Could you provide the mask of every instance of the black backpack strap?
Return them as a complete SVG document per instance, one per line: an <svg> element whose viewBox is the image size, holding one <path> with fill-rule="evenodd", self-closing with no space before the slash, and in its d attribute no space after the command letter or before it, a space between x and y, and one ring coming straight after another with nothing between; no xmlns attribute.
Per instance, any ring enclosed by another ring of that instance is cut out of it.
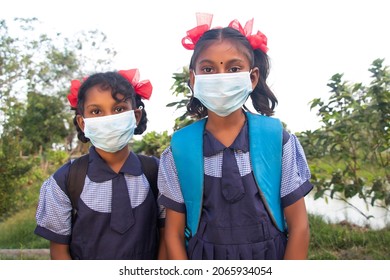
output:
<svg viewBox="0 0 390 280"><path fill-rule="evenodd" d="M138 157L141 163L142 168L143 172L148 180L154 196L157 201L158 195L157 181L158 169L158 164L156 159L152 156L148 156L140 154L137 154Z"/></svg>
<svg viewBox="0 0 390 280"><path fill-rule="evenodd" d="M73 212L77 211L78 207L78 200L80 196L83 189L87 172L89 161L89 156L90 155L86 154L76 159L71 163L67 180L67 187L68 195L70 199L72 204Z"/></svg>

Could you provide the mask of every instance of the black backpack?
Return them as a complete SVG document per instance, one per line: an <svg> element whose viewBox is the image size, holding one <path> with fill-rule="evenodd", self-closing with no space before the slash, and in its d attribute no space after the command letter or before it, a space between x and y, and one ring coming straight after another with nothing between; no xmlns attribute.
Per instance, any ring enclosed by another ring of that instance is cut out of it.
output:
<svg viewBox="0 0 390 280"><path fill-rule="evenodd" d="M86 154L74 160L71 164L67 180L67 184L66 186L69 197L71 201L73 210L72 213L72 219L73 221L78 208L78 200L84 187L85 179L87 173L89 158L89 154ZM157 181L158 165L156 159L145 155L137 154L138 157L141 163L142 169L149 183L153 193L156 201L158 194Z"/></svg>

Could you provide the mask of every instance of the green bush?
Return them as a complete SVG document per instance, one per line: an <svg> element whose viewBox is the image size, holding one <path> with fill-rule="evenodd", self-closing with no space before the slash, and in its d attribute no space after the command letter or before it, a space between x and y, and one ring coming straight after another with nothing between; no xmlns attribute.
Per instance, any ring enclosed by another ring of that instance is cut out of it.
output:
<svg viewBox="0 0 390 280"><path fill-rule="evenodd" d="M31 207L17 213L11 217L0 224L0 249L28 249L45 248L49 248L49 242L46 240L34 234L34 230L36 226L35 217L35 213L36 207Z"/></svg>

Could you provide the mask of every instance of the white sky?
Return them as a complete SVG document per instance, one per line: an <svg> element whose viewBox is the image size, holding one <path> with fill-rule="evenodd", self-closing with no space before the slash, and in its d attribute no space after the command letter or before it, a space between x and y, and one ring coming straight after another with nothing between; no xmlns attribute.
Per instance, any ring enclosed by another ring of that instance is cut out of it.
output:
<svg viewBox="0 0 390 280"><path fill-rule="evenodd" d="M268 38L269 54L271 61L271 70L268 82L280 102L275 113L294 133L319 127L315 112L310 111L308 103L315 98L328 96L329 89L326 85L332 75L336 73L343 73L346 80L353 82L370 82L368 69L375 58L385 58L385 64L390 66L390 1L382 0L316 0L241 0L237 1L219 0L187 0L157 1L145 0L133 1L129 0L87 1L14 0L1 3L0 19L10 20L15 17L36 17L47 26L48 30L54 30L69 36L80 31L97 29L107 34L109 43L113 45L118 53L112 70L139 68L142 79L150 79L154 87L153 94L150 101L145 104L149 119L148 131L158 131L171 130L175 113L172 108L165 108L166 104L174 100L169 87L173 84L172 73L181 71L183 66L188 65L192 52L182 48L181 41L186 31L196 26L195 12L206 12L214 14L213 26L227 26L231 20L238 19L243 26L247 20L254 18L254 31L261 30Z"/></svg>

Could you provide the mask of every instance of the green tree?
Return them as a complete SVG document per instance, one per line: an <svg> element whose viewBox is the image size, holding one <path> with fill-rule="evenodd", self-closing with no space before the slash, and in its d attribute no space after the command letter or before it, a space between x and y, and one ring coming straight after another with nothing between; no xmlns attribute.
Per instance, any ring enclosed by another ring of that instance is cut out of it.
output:
<svg viewBox="0 0 390 280"><path fill-rule="evenodd" d="M73 129L65 130L68 134L68 146L72 141L74 132L70 111L66 117L62 110L53 113L60 115L64 119L57 121L52 121L45 110L51 110L40 105L44 104L49 107L57 108L61 101L64 108L69 108L66 98L71 79L84 77L92 72L101 71L110 64L116 53L113 48L107 45L105 34L97 31L80 32L70 39L60 33L48 34L37 32L40 26L37 18L32 19L14 19L12 33L4 20L0 20L0 101L0 116L3 120L3 134L16 136L15 141L23 141L24 146L35 146L38 141L42 147L51 147L53 143L43 143L47 141L63 139L64 125ZM44 128L48 132L58 134L39 139L34 135L34 142L28 143L32 131L39 132ZM41 121L27 120L26 109L36 117L40 114L49 117L44 125ZM48 100L44 101L42 97L38 105L31 101L39 96L47 96ZM15 105L19 110L13 110ZM27 131L28 135L22 135Z"/></svg>
<svg viewBox="0 0 390 280"><path fill-rule="evenodd" d="M23 153L28 155L32 154L36 154L41 150L50 150L53 144L62 144L66 141L64 140L69 133L69 124L67 130L66 122L70 114L59 97L30 92L27 98L27 107L21 121L20 126L23 132L21 136L21 141L23 148ZM72 125L70 129L74 129Z"/></svg>
<svg viewBox="0 0 390 280"><path fill-rule="evenodd" d="M337 197L346 201L356 195L373 205L389 209L390 203L390 149L390 72L387 66L383 65L384 60L376 59L369 70L372 80L368 86L358 83L351 84L342 80L343 74L335 74L328 84L330 88L330 96L327 101L317 98L311 101L311 108L317 108L321 119L322 127L314 132L308 131L299 135L306 152L308 160L311 164L313 176L313 182L316 187L316 198L329 194L331 198ZM328 167L324 167L328 162Z"/></svg>
<svg viewBox="0 0 390 280"><path fill-rule="evenodd" d="M20 197L20 193L22 189L20 186L26 182L26 176L32 167L32 161L29 159L20 159L18 152L18 143L9 143L9 137L2 137L0 140L0 221L7 216L7 214L15 210L19 204L18 198Z"/></svg>
<svg viewBox="0 0 390 280"><path fill-rule="evenodd" d="M113 48L109 46L103 33L96 31L81 32L70 38L64 36L60 33L49 34L40 32L40 24L36 18L30 19L15 19L9 26L5 20L0 20L0 165L0 217L6 215L15 208L17 199L28 179L30 170L39 163L37 155L42 147L42 158L49 154L53 145L71 148L71 144L75 134L72 121L73 115L70 110L66 97L72 79L81 78L93 72L102 71L111 64L113 58L116 54Z"/></svg>
<svg viewBox="0 0 390 280"><path fill-rule="evenodd" d="M180 100L173 102L167 104L166 106L175 108L175 110L181 110L185 109L183 114L180 117L176 118L175 123L173 129L175 131L195 121L196 120L189 115L186 109L186 106L190 100L191 96L192 95L188 85L189 77L189 68L186 66L182 68L182 72L176 73L173 74L174 83L171 88L172 92L172 95L181 98Z"/></svg>
<svg viewBox="0 0 390 280"><path fill-rule="evenodd" d="M172 93L175 97L180 98L179 100L167 104L166 106L174 108L176 110L184 110L183 114L176 119L173 128L174 132L175 131L195 121L189 116L186 109L186 106L190 99L191 95L190 89L188 87L189 74L189 70L186 66L182 68L182 72L176 73L173 74L174 83L171 87ZM155 132L150 132L144 135L142 139L134 141L133 148L135 152L141 152L150 155L154 155L159 157L163 151L170 144L171 135L168 135L167 131L160 134Z"/></svg>
<svg viewBox="0 0 390 280"><path fill-rule="evenodd" d="M134 141L133 145L133 150L137 153L142 153L148 155L152 155L158 157L160 157L161 153L165 150L164 149L168 147L170 142L170 138L171 138L167 131L161 132L163 133L158 133L154 131L153 131L144 135L141 140L137 141Z"/></svg>

